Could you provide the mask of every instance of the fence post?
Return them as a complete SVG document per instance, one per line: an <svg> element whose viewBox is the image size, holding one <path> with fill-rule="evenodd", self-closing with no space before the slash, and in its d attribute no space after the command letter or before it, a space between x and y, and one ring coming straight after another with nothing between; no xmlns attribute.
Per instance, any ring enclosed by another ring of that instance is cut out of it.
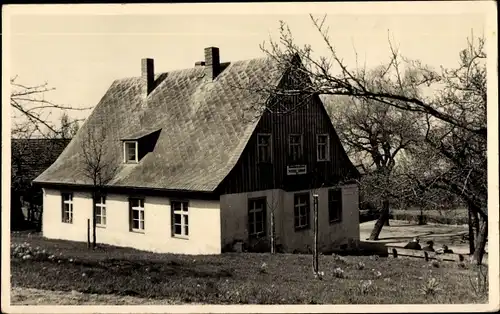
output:
<svg viewBox="0 0 500 314"><path fill-rule="evenodd" d="M90 248L90 219L87 219L87 247Z"/></svg>
<svg viewBox="0 0 500 314"><path fill-rule="evenodd" d="M314 273L317 274L319 270L318 246L318 195L314 193L313 197L314 201L314 252L313 250L314 256L314 264L313 262L314 268Z"/></svg>

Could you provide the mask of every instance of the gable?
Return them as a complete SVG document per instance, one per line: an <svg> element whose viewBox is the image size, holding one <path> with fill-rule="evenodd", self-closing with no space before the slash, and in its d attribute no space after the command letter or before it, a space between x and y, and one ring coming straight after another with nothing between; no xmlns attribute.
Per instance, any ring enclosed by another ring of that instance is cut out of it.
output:
<svg viewBox="0 0 500 314"><path fill-rule="evenodd" d="M292 96L280 96L270 100L271 111L267 111L263 114L250 139L240 159L226 179L222 182L220 187L221 193L239 193L278 188L286 190L297 190L308 189L322 186L331 186L343 181L348 181L359 177L359 173L348 157L320 98L316 95L309 95L303 96L296 95ZM271 163L259 163L258 158L257 138L258 134L272 134L272 151L273 157ZM289 153L289 135L300 134L302 138L302 145L303 155L301 160L293 161ZM329 160L318 162L317 157L316 135L328 135L329 143ZM307 170L305 175L287 176L287 166L305 165ZM283 89L287 86L293 89L296 84L301 84L301 82L291 80L285 75L279 84Z"/></svg>

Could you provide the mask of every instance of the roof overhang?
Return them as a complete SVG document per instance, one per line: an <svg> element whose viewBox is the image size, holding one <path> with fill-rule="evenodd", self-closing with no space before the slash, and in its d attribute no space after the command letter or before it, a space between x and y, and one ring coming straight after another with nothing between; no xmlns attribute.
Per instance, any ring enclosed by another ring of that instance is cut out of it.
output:
<svg viewBox="0 0 500 314"><path fill-rule="evenodd" d="M142 138L152 134L158 132L162 130L161 128L156 128L154 129L144 129L140 131L128 134L127 134L120 139L122 141L136 141Z"/></svg>

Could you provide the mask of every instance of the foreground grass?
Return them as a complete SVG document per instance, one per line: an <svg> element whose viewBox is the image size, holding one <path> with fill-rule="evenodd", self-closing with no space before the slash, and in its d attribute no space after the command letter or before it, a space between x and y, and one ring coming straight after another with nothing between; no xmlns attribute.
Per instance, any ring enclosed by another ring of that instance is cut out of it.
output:
<svg viewBox="0 0 500 314"><path fill-rule="evenodd" d="M298 304L364 304L377 303L381 304L456 303L487 303L487 292L475 293L471 286L475 281L476 273L470 269L461 268L455 263L429 264L419 259L398 259L361 256L352 257L320 256L320 270L324 271L323 280L314 279L311 269L311 255L273 254L225 254L218 256L195 256L149 253L126 248L103 246L93 251L87 249L86 244L67 241L46 240L36 236L12 235L13 246L26 242L25 247L31 246L29 258L24 257L28 253L16 253L11 248L11 281L13 288L30 288L91 294L140 297L147 299L166 300L171 304L191 303ZM429 284L433 277L438 286ZM114 301L96 300L105 303Z"/></svg>
<svg viewBox="0 0 500 314"><path fill-rule="evenodd" d="M75 291L68 292L36 289L32 288L14 287L11 291L11 300L12 304L19 305L92 305L98 304L127 305L168 305L172 303L167 300L157 299L148 299L129 296L123 296L99 294L88 294Z"/></svg>

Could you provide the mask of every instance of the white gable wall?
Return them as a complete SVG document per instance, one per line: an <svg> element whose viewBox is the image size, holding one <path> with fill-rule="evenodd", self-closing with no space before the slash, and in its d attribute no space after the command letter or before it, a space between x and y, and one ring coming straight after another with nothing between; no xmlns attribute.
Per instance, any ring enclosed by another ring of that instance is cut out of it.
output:
<svg viewBox="0 0 500 314"><path fill-rule="evenodd" d="M221 223L222 247L232 244L234 240L248 241L248 199L266 196L268 203L273 199L277 201L275 212L277 243L282 244L286 252L292 252L296 250L303 252L313 248L313 202L312 193L310 193L310 229L295 231L294 224L294 193L311 192L310 190L290 192L279 190L267 190L248 193L229 194L221 196ZM347 244L352 240L359 240L359 222L358 187L354 184L342 186L342 221L330 223L328 209L328 191L331 187L323 188L316 190L318 194L319 244L320 250L326 251L337 248L342 244ZM271 216L267 208L267 229L270 230L269 220Z"/></svg>
<svg viewBox="0 0 500 314"><path fill-rule="evenodd" d="M283 190L277 189L272 190L265 190L246 193L226 194L221 196L221 237L222 247L229 246L228 249L236 241L248 242L248 205L249 199L256 198L266 197L268 204L275 204L275 228L276 234L279 235L282 229L282 225L283 219L282 215L283 203ZM270 230L270 212L269 208L266 208L267 230Z"/></svg>
<svg viewBox="0 0 500 314"><path fill-rule="evenodd" d="M195 200L189 200L189 239L183 239L172 237L171 232L171 211L169 198L146 196L144 204L145 210L145 233L131 232L129 228L129 208L128 195L118 194L108 194L106 200L106 227L97 227L96 234L97 243L128 247L156 252L187 254L217 254L221 253L220 230L220 207L218 201ZM92 202L91 193L73 192L73 223L62 223L62 204L61 191L53 189L44 189L44 196L42 229L43 235L48 238L87 242L87 220L92 218Z"/></svg>
<svg viewBox="0 0 500 314"><path fill-rule="evenodd" d="M337 248L342 244L346 244L351 240L359 240L359 221L358 190L356 185L346 185L342 187L342 219L338 222L329 223L328 198L328 190L332 188L323 188L316 190L318 194L318 239L319 249L327 251ZM314 231L313 226L314 222L313 209L314 204L312 194L310 198L310 229L294 231L294 194L307 191L285 192L284 197L284 204L286 213L283 228L289 232L284 238L284 245L290 251L296 250L301 251L307 250L307 248L313 249L313 239Z"/></svg>

